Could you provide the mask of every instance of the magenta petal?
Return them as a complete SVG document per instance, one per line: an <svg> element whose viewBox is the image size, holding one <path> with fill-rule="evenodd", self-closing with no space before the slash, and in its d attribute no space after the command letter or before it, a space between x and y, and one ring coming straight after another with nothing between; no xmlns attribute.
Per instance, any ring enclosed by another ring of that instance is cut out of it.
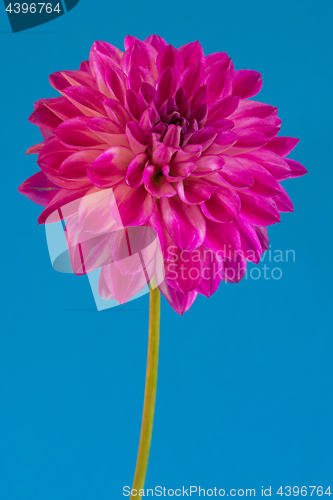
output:
<svg viewBox="0 0 333 500"><path fill-rule="evenodd" d="M281 190L280 194L277 195L272 198L275 202L277 207L280 212L293 212L293 206L292 202L283 186L280 185Z"/></svg>
<svg viewBox="0 0 333 500"><path fill-rule="evenodd" d="M141 87L141 93L145 100L148 104L152 102L154 102L156 106L158 106L160 101L159 93L157 91L153 86L147 83L143 83Z"/></svg>
<svg viewBox="0 0 333 500"><path fill-rule="evenodd" d="M205 59L202 47L198 41L194 41L196 42L186 44L182 46L177 49L181 55L183 59L184 63L184 67L186 68L199 62L205 65Z"/></svg>
<svg viewBox="0 0 333 500"><path fill-rule="evenodd" d="M216 129L212 127L205 127L194 133L191 139L191 145L200 145L202 148L202 152L206 150L213 142L217 135L217 129Z"/></svg>
<svg viewBox="0 0 333 500"><path fill-rule="evenodd" d="M59 140L63 144L73 148L89 148L99 146L105 142L88 128L89 117L76 117L68 120L59 125L54 132L56 136Z"/></svg>
<svg viewBox="0 0 333 500"><path fill-rule="evenodd" d="M224 152L228 150L237 142L238 138L236 134L231 131L221 129L215 138L213 143L209 146L205 152L205 154L214 154L219 155Z"/></svg>
<svg viewBox="0 0 333 500"><path fill-rule="evenodd" d="M166 100L174 95L177 89L178 79L174 69L169 65L160 75L157 84L157 90L159 94L160 98L160 102L162 103Z"/></svg>
<svg viewBox="0 0 333 500"><path fill-rule="evenodd" d="M168 129L163 139L163 144L167 145L165 146L170 146L174 148L179 147L182 127L172 124L168 126Z"/></svg>
<svg viewBox="0 0 333 500"><path fill-rule="evenodd" d="M202 279L199 285L196 289L199 293L209 298L213 294L216 292L221 281L223 274L223 266L224 262L222 257L214 252L213 252L206 249L202 250L203 258L202 275Z"/></svg>
<svg viewBox="0 0 333 500"><path fill-rule="evenodd" d="M142 114L145 110L147 107L147 105L144 100L142 96L136 92L132 90L127 90L126 93L125 101L126 101L127 108L132 115L132 116L138 120L139 120Z"/></svg>
<svg viewBox="0 0 333 500"><path fill-rule="evenodd" d="M49 108L43 104L40 104L30 116L29 121L39 127L49 128L47 129L53 130L59 126L63 121L55 114Z"/></svg>
<svg viewBox="0 0 333 500"><path fill-rule="evenodd" d="M124 226L137 226L145 224L149 219L152 213L153 207L152 197L143 186L136 188L132 188L123 183L119 183L114 189L114 195L121 219Z"/></svg>
<svg viewBox="0 0 333 500"><path fill-rule="evenodd" d="M249 222L256 225L265 226L273 224L280 221L280 215L275 203L272 199L268 197L264 197L247 192L243 191L238 191L238 194L241 200L242 207L241 212L244 218Z"/></svg>
<svg viewBox="0 0 333 500"><path fill-rule="evenodd" d="M208 108L208 117L209 121L229 117L237 108L240 100L238 96L227 96L216 100L209 103Z"/></svg>
<svg viewBox="0 0 333 500"><path fill-rule="evenodd" d="M234 258L241 249L241 244L240 235L236 225L232 222L228 223L220 223L214 222L209 219L206 219L206 234L205 245L212 249L213 251L218 253L219 256Z"/></svg>
<svg viewBox="0 0 333 500"><path fill-rule="evenodd" d="M239 103L238 107L231 117L232 120L235 117L251 117L266 118L273 114L277 109L273 106L256 101L248 100L243 98Z"/></svg>
<svg viewBox="0 0 333 500"><path fill-rule="evenodd" d="M184 64L183 59L179 52L172 46L168 45L160 50L156 60L157 68L160 75L167 67L172 67L177 75L181 74L184 70Z"/></svg>
<svg viewBox="0 0 333 500"><path fill-rule="evenodd" d="M164 176L158 175L157 168L155 165L146 165L143 174L143 181L147 190L152 196L157 198L164 197L171 197L176 195L177 193L176 189L168 182Z"/></svg>
<svg viewBox="0 0 333 500"><path fill-rule="evenodd" d="M88 192L87 188L76 189L78 190L59 189L59 190L45 209L40 215L38 219L38 224L57 222L57 221L64 220L72 216L77 214L79 205L82 197Z"/></svg>
<svg viewBox="0 0 333 500"><path fill-rule="evenodd" d="M184 72L182 76L181 82L181 86L185 89L186 93L189 98L193 96L196 92L200 86L202 86L205 82L205 73L203 63L199 62L195 64L188 67Z"/></svg>
<svg viewBox="0 0 333 500"><path fill-rule="evenodd" d="M108 243L109 236L108 234L96 235L82 231L78 221L78 217L71 217L66 223L65 233L67 246L68 247L71 264L73 272L77 275L85 274L90 272L109 262L110 260L109 241Z"/></svg>
<svg viewBox="0 0 333 500"><path fill-rule="evenodd" d="M196 177L201 177L219 170L223 169L224 164L225 162L223 158L219 156L215 155L204 155L199 158L196 162L197 166L196 170L191 174Z"/></svg>
<svg viewBox="0 0 333 500"><path fill-rule="evenodd" d="M105 142L109 146L120 146L120 145L128 147L128 143L127 138L120 124L114 121L107 118L93 118L88 122L87 126L91 131L101 139L101 142Z"/></svg>
<svg viewBox="0 0 333 500"><path fill-rule="evenodd" d="M178 291L187 294L196 289L202 280L202 254L201 247L190 252L186 250L181 250L177 247L175 250L173 259L165 263L165 281L172 287Z"/></svg>
<svg viewBox="0 0 333 500"><path fill-rule="evenodd" d="M200 157L202 150L202 146L199 144L191 144L181 148L172 160L171 165L182 162L194 161Z"/></svg>
<svg viewBox="0 0 333 500"><path fill-rule="evenodd" d="M281 192L280 185L276 179L261 165L255 161L247 158L243 158L238 155L237 160L251 172L254 180L253 186L251 186L250 191L265 196L273 196L278 194Z"/></svg>
<svg viewBox="0 0 333 500"><path fill-rule="evenodd" d="M118 183L121 180L125 178L127 168L134 155L131 150L123 146L112 146L103 152L87 169L87 174L92 183L99 188L106 188L111 187Z"/></svg>
<svg viewBox="0 0 333 500"><path fill-rule="evenodd" d="M167 44L164 39L159 36L154 34L146 38L145 42L148 43L154 47L157 51L158 52L160 52Z"/></svg>
<svg viewBox="0 0 333 500"><path fill-rule="evenodd" d="M263 252L266 252L269 248L269 241L268 237L267 228L263 226L254 226L254 228L256 232L260 242L262 249Z"/></svg>
<svg viewBox="0 0 333 500"><path fill-rule="evenodd" d="M234 72L233 79L233 94L241 97L242 98L248 98L253 96L257 94L261 90L262 84L262 79L261 74L255 71L249 70L239 70Z"/></svg>
<svg viewBox="0 0 333 500"><path fill-rule="evenodd" d="M233 258L225 258L224 263L223 280L227 282L233 283L237 283L241 281L244 276L246 271L247 263L245 259L242 254L239 254Z"/></svg>
<svg viewBox="0 0 333 500"><path fill-rule="evenodd" d="M197 167L196 163L188 161L189 162L172 163L169 165L164 165L162 169L163 174L169 182L178 182L183 180L187 178Z"/></svg>
<svg viewBox="0 0 333 500"><path fill-rule="evenodd" d="M103 103L105 99L105 95L100 92L89 87L79 86L74 87L69 87L63 90L63 92L70 101L81 111L86 115L91 117L98 116L106 116L106 112Z"/></svg>
<svg viewBox="0 0 333 500"><path fill-rule="evenodd" d="M291 175L291 169L286 160L280 156L264 147L240 156L239 159L240 161L242 157L245 157L251 159L259 163L264 167L278 180L283 180L289 178Z"/></svg>
<svg viewBox="0 0 333 500"><path fill-rule="evenodd" d="M299 141L298 139L290 137L273 137L265 146L265 148L272 151L277 154L283 157L287 156L295 147Z"/></svg>
<svg viewBox="0 0 333 500"><path fill-rule="evenodd" d="M239 161L234 157L226 155L222 155L223 160L224 158L225 163L222 170L219 173L220 177L226 180L228 183L237 188L244 188L253 186L254 181L252 173Z"/></svg>
<svg viewBox="0 0 333 500"><path fill-rule="evenodd" d="M191 102L191 110L194 110L201 105L207 102L208 93L208 89L207 85L204 85L199 87L194 96Z"/></svg>
<svg viewBox="0 0 333 500"><path fill-rule="evenodd" d="M126 125L126 134L129 145L134 154L146 152L147 146L145 143L144 136L142 131L140 127L134 122L128 122Z"/></svg>
<svg viewBox="0 0 333 500"><path fill-rule="evenodd" d="M210 182L204 179L198 179L191 177L177 183L177 191L180 198L184 203L189 204L200 204L209 199L217 188L217 186L212 185Z"/></svg>
<svg viewBox="0 0 333 500"><path fill-rule="evenodd" d="M117 99L123 104L125 103L126 81L127 79L125 74L119 68L107 66L105 74L105 81L110 91L114 96Z"/></svg>
<svg viewBox="0 0 333 500"><path fill-rule="evenodd" d="M143 182L143 171L148 159L148 155L145 153L138 153L133 158L129 164L127 169L126 176L126 183L131 187L138 188Z"/></svg>
<svg viewBox="0 0 333 500"><path fill-rule="evenodd" d="M154 165L162 167L170 162L171 160L172 155L177 151L177 149L170 146L166 146L166 145L162 143L158 143L152 154L152 160L154 164Z"/></svg>
<svg viewBox="0 0 333 500"><path fill-rule="evenodd" d="M111 120L115 120L119 122L122 126L124 129L125 127L127 122L132 120L131 116L125 107L118 101L114 99L105 99L104 104L105 108L108 115Z"/></svg>
<svg viewBox="0 0 333 500"><path fill-rule="evenodd" d="M212 195L209 200L202 204L201 208L204 214L207 218L212 220L216 222L230 222L234 220L237 220L241 209L241 203L238 194L233 190L226 187L222 187L220 186Z"/></svg>
<svg viewBox="0 0 333 500"><path fill-rule="evenodd" d="M103 272L105 281L112 295L117 301L120 304L124 304L142 290L147 284L147 278L144 270L141 271L135 274L122 274L115 263L111 263L103 266L101 272Z"/></svg>
<svg viewBox="0 0 333 500"><path fill-rule="evenodd" d="M290 177L298 177L306 174L308 172L307 171L303 165L302 165L298 162L294 160L288 159L284 160L286 161L291 170L291 174Z"/></svg>
<svg viewBox="0 0 333 500"><path fill-rule="evenodd" d="M90 192L81 199L78 210L78 219L80 227L82 231L94 234L101 234L108 233L112 230L114 230L121 225L118 214L116 219L111 215L110 204L114 202L112 189L99 189L92 192Z"/></svg>
<svg viewBox="0 0 333 500"><path fill-rule="evenodd" d="M50 203L60 188L52 183L45 175L43 172L38 172L24 181L18 189L19 192L34 202L45 207Z"/></svg>
<svg viewBox="0 0 333 500"><path fill-rule="evenodd" d="M187 294L185 294L176 290L172 287L167 284L164 280L159 286L160 291L165 297L168 301L171 306L179 315L183 315L192 305L197 296L197 292L193 291Z"/></svg>
<svg viewBox="0 0 333 500"><path fill-rule="evenodd" d="M253 262L258 264L260 260L262 252L261 244L259 239L257 233L254 228L253 225L243 220L240 220L235 223L239 231L241 240L241 250L244 256L248 261Z"/></svg>
<svg viewBox="0 0 333 500"><path fill-rule="evenodd" d="M237 130L237 134L238 138L237 142L228 150L228 155L237 155L251 151L259 148L266 145L269 139L263 134L253 129L246 129L242 130Z"/></svg>
<svg viewBox="0 0 333 500"><path fill-rule="evenodd" d="M204 241L206 229L205 226L205 220L199 207L195 205L186 205L177 197L160 199L162 215L166 228L172 238L179 247L184 250L192 250L200 246Z"/></svg>
<svg viewBox="0 0 333 500"><path fill-rule="evenodd" d="M231 61L228 67L219 69L207 75L206 82L208 86L209 91L208 102L210 102L220 98L232 94L232 88L233 76L234 70Z"/></svg>
<svg viewBox="0 0 333 500"><path fill-rule="evenodd" d="M137 66L141 66L150 72L154 75L156 74L156 66L153 54L143 42L139 43L135 43L128 48L122 58L121 63L121 67L123 71L127 74L129 73L130 69L133 65Z"/></svg>

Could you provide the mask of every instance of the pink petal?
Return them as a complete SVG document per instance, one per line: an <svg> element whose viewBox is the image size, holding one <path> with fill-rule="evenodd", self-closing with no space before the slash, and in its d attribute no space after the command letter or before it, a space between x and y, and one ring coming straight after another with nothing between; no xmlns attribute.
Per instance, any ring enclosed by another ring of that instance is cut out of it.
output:
<svg viewBox="0 0 333 500"><path fill-rule="evenodd" d="M191 107L191 110L194 110L201 105L207 102L208 93L208 89L207 85L204 85L199 87L192 99L190 107Z"/></svg>
<svg viewBox="0 0 333 500"><path fill-rule="evenodd" d="M223 258L215 253L204 248L202 251L203 256L202 279L199 285L196 289L199 293L209 298L212 295L216 292L221 281L223 273Z"/></svg>
<svg viewBox="0 0 333 500"><path fill-rule="evenodd" d="M261 225L265 226L273 224L280 221L280 215L275 203L271 198L261 196L242 191L238 191L238 194L241 200L242 207L241 212L244 218L249 222L256 225Z"/></svg>
<svg viewBox="0 0 333 500"><path fill-rule="evenodd" d="M192 250L198 247L203 243L205 236L205 221L200 209L200 208L195 205L186 205L177 197L160 199L161 206L162 216L167 230L172 238L179 247L184 250Z"/></svg>
<svg viewBox="0 0 333 500"><path fill-rule="evenodd" d="M177 89L178 79L175 70L170 66L169 66L161 73L157 82L157 90L159 94L160 98L160 102L162 103L166 100L174 95Z"/></svg>
<svg viewBox="0 0 333 500"><path fill-rule="evenodd" d="M146 38L145 42L148 43L154 47L157 51L158 52L160 52L167 44L164 39L157 35L152 35L147 38Z"/></svg>
<svg viewBox="0 0 333 500"><path fill-rule="evenodd" d="M147 107L147 105L144 100L142 96L136 92L132 90L127 90L125 99L127 108L133 117L139 120L142 114L145 110Z"/></svg>
<svg viewBox="0 0 333 500"><path fill-rule="evenodd" d="M265 146L265 148L283 157L287 156L295 147L299 141L298 139L290 137L275 137L269 141Z"/></svg>
<svg viewBox="0 0 333 500"><path fill-rule="evenodd" d="M143 184L143 171L146 164L148 160L148 155L145 153L137 153L133 158L129 164L127 169L126 176L126 184L131 187L136 188Z"/></svg>
<svg viewBox="0 0 333 500"><path fill-rule="evenodd" d="M201 247L190 252L186 250L184 251L177 248L174 253L174 259L165 263L165 281L172 287L178 291L187 294L196 289L202 280L202 256Z"/></svg>
<svg viewBox="0 0 333 500"><path fill-rule="evenodd" d="M308 172L307 171L303 165L302 165L298 162L294 160L288 159L286 159L286 161L288 165L291 169L291 173L292 172L290 177L298 177L306 174Z"/></svg>
<svg viewBox="0 0 333 500"><path fill-rule="evenodd" d="M64 144L72 148L89 148L93 147L100 146L104 141L89 129L87 124L89 120L89 117L76 117L68 120L62 123L54 132L59 141Z"/></svg>
<svg viewBox="0 0 333 500"><path fill-rule="evenodd" d="M252 225L245 221L240 219L239 221L235 222L240 234L241 242L241 248L243 255L248 261L253 262L258 264L260 260L262 252L261 244L259 239L257 233Z"/></svg>
<svg viewBox="0 0 333 500"><path fill-rule="evenodd" d="M127 80L126 75L119 68L107 66L105 74L105 81L108 88L115 98L119 100L123 105L125 102L126 82Z"/></svg>
<svg viewBox="0 0 333 500"><path fill-rule="evenodd" d="M237 133L238 139L236 143L228 150L228 154L233 156L248 152L259 148L267 144L268 140L266 136L255 130L251 129L246 129L244 130L238 130Z"/></svg>
<svg viewBox="0 0 333 500"><path fill-rule="evenodd" d="M36 108L35 111L29 116L29 121L39 127L49 128L47 129L53 130L59 126L63 121L46 106L43 104Z"/></svg>
<svg viewBox="0 0 333 500"><path fill-rule="evenodd" d="M256 232L260 242L262 249L263 252L266 252L269 248L269 241L267 233L267 228L263 226L254 226L254 228Z"/></svg>
<svg viewBox="0 0 333 500"><path fill-rule="evenodd" d="M170 197L175 196L177 192L175 188L166 180L164 176L158 175L157 167L153 165L147 165L144 170L143 177L143 181L148 192L154 197L160 198L161 197Z"/></svg>
<svg viewBox="0 0 333 500"><path fill-rule="evenodd" d="M219 187L212 195L209 200L204 203L202 203L201 208L204 214L207 218L216 222L230 222L234 220L237 220L241 209L241 203L238 194L233 190L226 187Z"/></svg>
<svg viewBox="0 0 333 500"><path fill-rule="evenodd" d="M205 127L194 133L191 139L191 145L201 145L202 149L203 153L212 143L216 137L218 132L215 128L211 127Z"/></svg>
<svg viewBox="0 0 333 500"><path fill-rule="evenodd" d="M69 87L63 90L63 92L70 101L81 111L87 116L106 116L106 112L103 103L105 99L105 95L99 92L88 87L80 86L74 87Z"/></svg>
<svg viewBox="0 0 333 500"><path fill-rule="evenodd" d="M121 180L125 178L127 168L134 155L130 149L123 146L112 146L107 149L87 168L87 174L92 183L99 188L108 188L113 186Z"/></svg>
<svg viewBox="0 0 333 500"><path fill-rule="evenodd" d="M280 185L276 179L261 165L255 161L250 159L238 156L237 159L239 162L251 172L254 180L253 186L251 186L250 191L260 195L267 196L273 196L278 194L281 192Z"/></svg>
<svg viewBox="0 0 333 500"><path fill-rule="evenodd" d="M154 75L156 75L156 66L154 56L150 50L142 43L135 43L128 48L122 58L121 63L121 67L124 72L128 74L132 65L141 66Z"/></svg>
<svg viewBox="0 0 333 500"><path fill-rule="evenodd" d="M105 281L112 295L117 301L120 304L124 304L142 290L147 284L147 280L145 272L143 270L135 274L123 275L118 268L115 263L111 263L102 267L101 273L103 273Z"/></svg>
<svg viewBox="0 0 333 500"><path fill-rule="evenodd" d="M245 99L241 99L238 107L231 117L232 120L235 117L251 117L266 118L273 114L273 113L277 111L277 108L260 102Z"/></svg>
<svg viewBox="0 0 333 500"><path fill-rule="evenodd" d="M19 192L34 202L45 207L50 203L60 188L52 183L45 175L43 172L38 172L24 181L18 189Z"/></svg>
<svg viewBox="0 0 333 500"><path fill-rule="evenodd" d="M186 68L199 62L205 65L205 59L202 47L198 41L194 41L196 42L186 44L182 46L177 49L183 59L185 69Z"/></svg>
<svg viewBox="0 0 333 500"><path fill-rule="evenodd" d="M280 185L281 190L280 194L277 195L273 197L274 202L275 201L277 208L280 212L293 212L293 204L284 188Z"/></svg>
<svg viewBox="0 0 333 500"><path fill-rule="evenodd" d="M234 72L233 79L233 94L241 97L242 98L247 98L252 97L258 93L261 89L262 85L262 79L261 74L255 71L249 70L238 70Z"/></svg>
<svg viewBox="0 0 333 500"><path fill-rule="evenodd" d="M197 166L196 170L191 174L196 177L201 177L211 173L222 169L225 163L223 158L219 156L215 155L204 155L199 158L196 162Z"/></svg>
<svg viewBox="0 0 333 500"><path fill-rule="evenodd" d="M193 96L196 92L200 86L204 85L205 81L205 72L203 64L200 62L192 65L187 68L184 72L182 76L181 82L181 86L185 89L186 93L189 98Z"/></svg>
<svg viewBox="0 0 333 500"><path fill-rule="evenodd" d="M162 143L158 143L152 154L152 161L154 165L162 167L166 164L168 164L171 160L172 155L177 151L177 148L174 148L166 145Z"/></svg>
<svg viewBox="0 0 333 500"><path fill-rule="evenodd" d="M185 294L176 290L168 285L164 280L159 286L160 291L165 297L168 301L172 308L180 315L182 315L189 310L197 296L197 292L193 291L188 294Z"/></svg>
<svg viewBox="0 0 333 500"><path fill-rule="evenodd" d="M156 60L157 68L160 75L167 67L172 67L175 71L176 75L181 74L184 70L184 64L183 59L178 51L177 51L173 46L169 45L164 47L160 50Z"/></svg>
<svg viewBox="0 0 333 500"><path fill-rule="evenodd" d="M237 283L241 281L244 276L246 271L247 263L245 259L242 254L239 254L232 259L228 258L224 258L224 263L223 280L227 282L233 283Z"/></svg>
<svg viewBox="0 0 333 500"><path fill-rule="evenodd" d="M237 142L238 136L234 133L228 130L221 129L217 134L215 138L213 143L206 149L205 154L214 154L218 155L231 149L233 145Z"/></svg>
<svg viewBox="0 0 333 500"><path fill-rule="evenodd" d="M199 204L209 200L209 199L217 188L217 186L212 185L210 182L204 179L198 179L190 177L186 179L177 183L177 191L180 198L184 203L189 204Z"/></svg>
<svg viewBox="0 0 333 500"><path fill-rule="evenodd" d="M226 155L222 155L223 160L224 159L225 163L222 170L218 174L230 184L238 188L244 188L253 186L254 182L253 175L237 158Z"/></svg>
<svg viewBox="0 0 333 500"><path fill-rule="evenodd" d="M83 188L76 190L60 189L52 199L52 200L45 209L40 215L38 219L38 224L48 223L55 222L66 219L72 216L77 214L81 198L88 192L87 188Z"/></svg>
<svg viewBox="0 0 333 500"><path fill-rule="evenodd" d="M222 68L210 73L207 77L206 80L209 92L208 101L206 102L211 102L222 97L229 96L232 92L232 88L233 76L234 70L231 61L227 68Z"/></svg>
<svg viewBox="0 0 333 500"><path fill-rule="evenodd" d="M208 120L214 120L228 117L237 109L240 99L236 96L227 96L216 100L209 103L208 110Z"/></svg>
<svg viewBox="0 0 333 500"><path fill-rule="evenodd" d="M206 219L206 235L205 244L215 252L217 252L219 257L223 256L224 257L234 258L241 249L241 244L240 235L236 225L232 222L228 223L220 223L214 222L209 219Z"/></svg>
<svg viewBox="0 0 333 500"><path fill-rule="evenodd" d="M111 215L110 206L114 201L112 189L105 189L101 190L95 190L95 192L91 192L81 198L78 210L78 219L80 228L83 232L87 232L97 234L109 233L111 231L121 227L121 222L118 215L118 213L116 218Z"/></svg>
<svg viewBox="0 0 333 500"><path fill-rule="evenodd" d="M188 162L173 163L172 161L170 165L164 165L162 169L163 174L169 182L176 182L181 181L187 178L197 167L196 163L188 161Z"/></svg>
<svg viewBox="0 0 333 500"><path fill-rule="evenodd" d="M140 127L134 122L128 122L126 125L126 134L129 145L134 154L140 153L144 153L145 152L147 148L147 144L145 144L145 141L143 133Z"/></svg>
<svg viewBox="0 0 333 500"><path fill-rule="evenodd" d="M121 126L116 122L107 118L93 118L87 124L88 128L104 142L109 146L123 146L128 147L129 145L125 134Z"/></svg>
<svg viewBox="0 0 333 500"><path fill-rule="evenodd" d="M114 99L108 99L104 101L104 105L107 113L110 119L114 121L114 120L118 121L121 126L125 129L126 125L127 122L132 120L132 118L130 114L124 106L118 101Z"/></svg>
<svg viewBox="0 0 333 500"><path fill-rule="evenodd" d="M286 160L285 160L275 153L265 148L260 148L256 150L240 156L240 161L242 157L245 157L251 159L259 163L269 171L275 178L279 180L283 180L289 178L291 174L291 170Z"/></svg>
<svg viewBox="0 0 333 500"><path fill-rule="evenodd" d="M143 186L136 188L132 188L123 183L119 183L114 189L114 195L121 219L124 226L137 226L145 224L149 219L153 210L153 204L151 195L146 190Z"/></svg>

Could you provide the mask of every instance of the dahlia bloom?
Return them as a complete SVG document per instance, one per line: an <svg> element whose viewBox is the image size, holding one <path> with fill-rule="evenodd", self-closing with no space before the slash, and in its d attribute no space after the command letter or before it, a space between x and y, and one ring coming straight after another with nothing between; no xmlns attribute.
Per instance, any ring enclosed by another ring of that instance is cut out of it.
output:
<svg viewBox="0 0 333 500"><path fill-rule="evenodd" d="M62 97L38 100L29 121L39 126L44 140L27 151L38 155L39 172L20 185L19 191L45 208L38 220L40 224L54 221L53 214L66 221L66 232L73 271L79 275L101 267L99 290L103 298L115 298L121 303L137 292L163 266L163 275L158 281L159 289L178 313L183 314L193 303L198 293L208 297L216 291L221 280L237 282L244 276L247 261L258 263L262 253L268 249L267 226L280 222L280 212L293 212L292 202L279 181L306 174L305 167L286 157L299 141L295 138L277 137L281 124L275 107L249 99L261 91L262 79L258 71L234 69L231 59L223 51L205 56L198 41L176 49L158 36L152 35L143 42L132 36L125 37L125 52L105 42L94 42L88 60L81 63L79 70L55 72L49 81ZM138 239L147 243L140 246L138 264L125 265L130 239L132 248ZM143 261L141 254L148 246L152 247ZM159 252L151 234L157 235ZM162 260L155 257L160 251ZM140 228L140 238L135 231Z"/></svg>

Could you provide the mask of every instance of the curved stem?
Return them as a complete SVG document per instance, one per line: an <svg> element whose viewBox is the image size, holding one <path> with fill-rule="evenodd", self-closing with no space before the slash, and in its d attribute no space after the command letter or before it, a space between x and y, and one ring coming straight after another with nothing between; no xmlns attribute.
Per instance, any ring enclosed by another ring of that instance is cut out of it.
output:
<svg viewBox="0 0 333 500"><path fill-rule="evenodd" d="M159 342L160 320L160 293L158 287L153 289L150 285L150 304L148 354L147 359L146 380L142 421L139 447L138 451L136 467L132 489L137 490L135 495L130 499L138 498L138 493L144 486L149 457L154 417L156 395L158 364Z"/></svg>

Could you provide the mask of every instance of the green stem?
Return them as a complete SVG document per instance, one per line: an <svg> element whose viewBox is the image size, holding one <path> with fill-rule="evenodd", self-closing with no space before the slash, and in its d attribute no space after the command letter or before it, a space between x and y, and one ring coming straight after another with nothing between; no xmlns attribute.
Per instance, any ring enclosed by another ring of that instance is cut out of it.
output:
<svg viewBox="0 0 333 500"><path fill-rule="evenodd" d="M139 446L136 467L132 489L136 490L136 495L130 497L137 500L139 491L144 485L149 457L154 417L156 395L158 364L159 342L160 320L160 293L157 286L153 290L150 286L150 302L149 325L149 334L148 349L144 403Z"/></svg>

